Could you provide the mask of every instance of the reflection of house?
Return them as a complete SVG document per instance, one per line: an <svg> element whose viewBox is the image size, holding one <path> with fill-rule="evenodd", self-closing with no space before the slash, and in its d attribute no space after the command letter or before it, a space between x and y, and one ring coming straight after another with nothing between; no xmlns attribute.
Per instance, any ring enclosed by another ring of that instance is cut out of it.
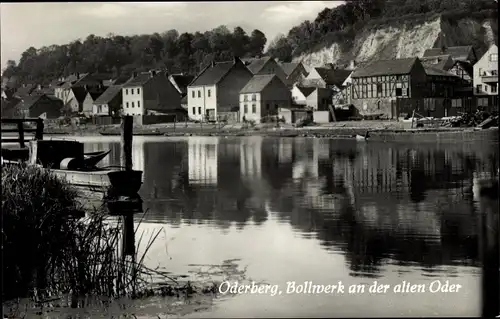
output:
<svg viewBox="0 0 500 319"><path fill-rule="evenodd" d="M245 139L241 141L240 146L240 168L242 176L249 177L260 178L262 173L262 138L258 137L257 138Z"/></svg>
<svg viewBox="0 0 500 319"><path fill-rule="evenodd" d="M217 173L218 165L218 139L211 139L198 138L188 140L188 157L189 179L190 184L217 184L218 177Z"/></svg>
<svg viewBox="0 0 500 319"><path fill-rule="evenodd" d="M278 161L280 164L291 163L292 163L293 159L293 139L284 139L283 141L282 139L278 145Z"/></svg>
<svg viewBox="0 0 500 319"><path fill-rule="evenodd" d="M269 75L255 75L240 92L240 119L252 120L259 124L267 116L277 115L279 108L290 106L290 92L286 86L278 76L273 74Z"/></svg>
<svg viewBox="0 0 500 319"><path fill-rule="evenodd" d="M133 141L132 154L132 161L133 169L135 170L139 170L144 172L145 168L145 147L144 143L145 143L143 139L134 139ZM144 173L142 176L144 180Z"/></svg>

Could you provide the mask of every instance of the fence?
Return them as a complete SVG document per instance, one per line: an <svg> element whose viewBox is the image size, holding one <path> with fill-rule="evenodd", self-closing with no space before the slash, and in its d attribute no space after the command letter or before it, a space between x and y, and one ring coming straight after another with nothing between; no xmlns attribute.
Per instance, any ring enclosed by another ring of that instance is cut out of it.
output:
<svg viewBox="0 0 500 319"><path fill-rule="evenodd" d="M20 147L23 148L25 147L25 142L29 140L25 138L25 133L34 133L34 139L39 140L43 140L43 132L44 126L43 119L39 118L10 119L1 118L1 122L2 126L1 131L2 134L1 143L19 143ZM18 133L18 137L14 138L3 138L4 133ZM36 123L36 128L25 127L25 123ZM12 128L12 125L9 125L9 127L4 127L4 124L11 124L15 124L16 128Z"/></svg>

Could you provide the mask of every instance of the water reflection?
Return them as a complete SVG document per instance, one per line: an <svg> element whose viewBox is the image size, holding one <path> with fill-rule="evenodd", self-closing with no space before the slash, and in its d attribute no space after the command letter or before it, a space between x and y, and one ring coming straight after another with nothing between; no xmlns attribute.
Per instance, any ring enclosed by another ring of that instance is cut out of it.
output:
<svg viewBox="0 0 500 319"><path fill-rule="evenodd" d="M134 168L144 170L144 183L141 192L146 207L150 209L149 221L175 225L196 224L228 230L233 224L242 231L249 225L255 228L271 219L293 226L298 236L318 239L325 250L344 253L352 276L377 277L383 264L419 264L430 276L436 265L478 265L478 248L476 210L473 188L476 176L497 176L498 164L498 151L496 145L449 145L445 147L418 145L412 146L315 139L236 138L196 138L192 137L172 141L134 143ZM103 165L119 165L119 143L93 143L86 146L87 151L111 149L111 155Z"/></svg>

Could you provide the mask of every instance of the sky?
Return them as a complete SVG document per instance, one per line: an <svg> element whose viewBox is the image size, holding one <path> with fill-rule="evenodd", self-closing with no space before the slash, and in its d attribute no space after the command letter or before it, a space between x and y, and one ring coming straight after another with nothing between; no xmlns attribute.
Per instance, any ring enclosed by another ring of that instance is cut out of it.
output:
<svg viewBox="0 0 500 319"><path fill-rule="evenodd" d="M269 42L279 33L287 34L290 28L308 19L313 21L317 14L326 7L336 7L344 1L265 1L243 2L102 2L88 3L84 2L64 3L0 3L1 57L2 70L8 60L18 61L22 53L31 46L38 48L55 44L59 45L68 43L79 38L83 40L90 34L105 36L110 33L121 35L150 34L156 32L160 33L172 29L177 29L179 33L211 30L220 25L227 25L230 29L240 25L249 35L254 28L263 31Z"/></svg>

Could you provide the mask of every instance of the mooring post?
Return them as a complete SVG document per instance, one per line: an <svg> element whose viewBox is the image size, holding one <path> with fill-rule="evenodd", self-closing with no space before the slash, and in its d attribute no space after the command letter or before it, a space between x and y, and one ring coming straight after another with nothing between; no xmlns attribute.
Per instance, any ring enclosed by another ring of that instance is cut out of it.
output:
<svg viewBox="0 0 500 319"><path fill-rule="evenodd" d="M35 139L38 140L43 140L44 123L43 120L44 119L38 118L36 123L37 127L36 125Z"/></svg>
<svg viewBox="0 0 500 319"><path fill-rule="evenodd" d="M17 124L18 125L19 141L20 147L23 148L25 147L24 138L24 123L21 119Z"/></svg>
<svg viewBox="0 0 500 319"><path fill-rule="evenodd" d="M481 229L480 236L482 264L483 269L482 280L482 316L486 318L493 318L500 315L500 256L500 239L499 235L500 222L498 206L498 180L482 180L479 185L480 193L480 222Z"/></svg>
<svg viewBox="0 0 500 319"><path fill-rule="evenodd" d="M133 116L125 116L122 118L121 129L121 165L125 171L132 171L133 164L132 161L132 150L133 128ZM133 256L135 253L135 240L133 218L133 213L127 213L122 216L123 220L123 242L122 240L123 248L123 255L126 256L126 255Z"/></svg>

